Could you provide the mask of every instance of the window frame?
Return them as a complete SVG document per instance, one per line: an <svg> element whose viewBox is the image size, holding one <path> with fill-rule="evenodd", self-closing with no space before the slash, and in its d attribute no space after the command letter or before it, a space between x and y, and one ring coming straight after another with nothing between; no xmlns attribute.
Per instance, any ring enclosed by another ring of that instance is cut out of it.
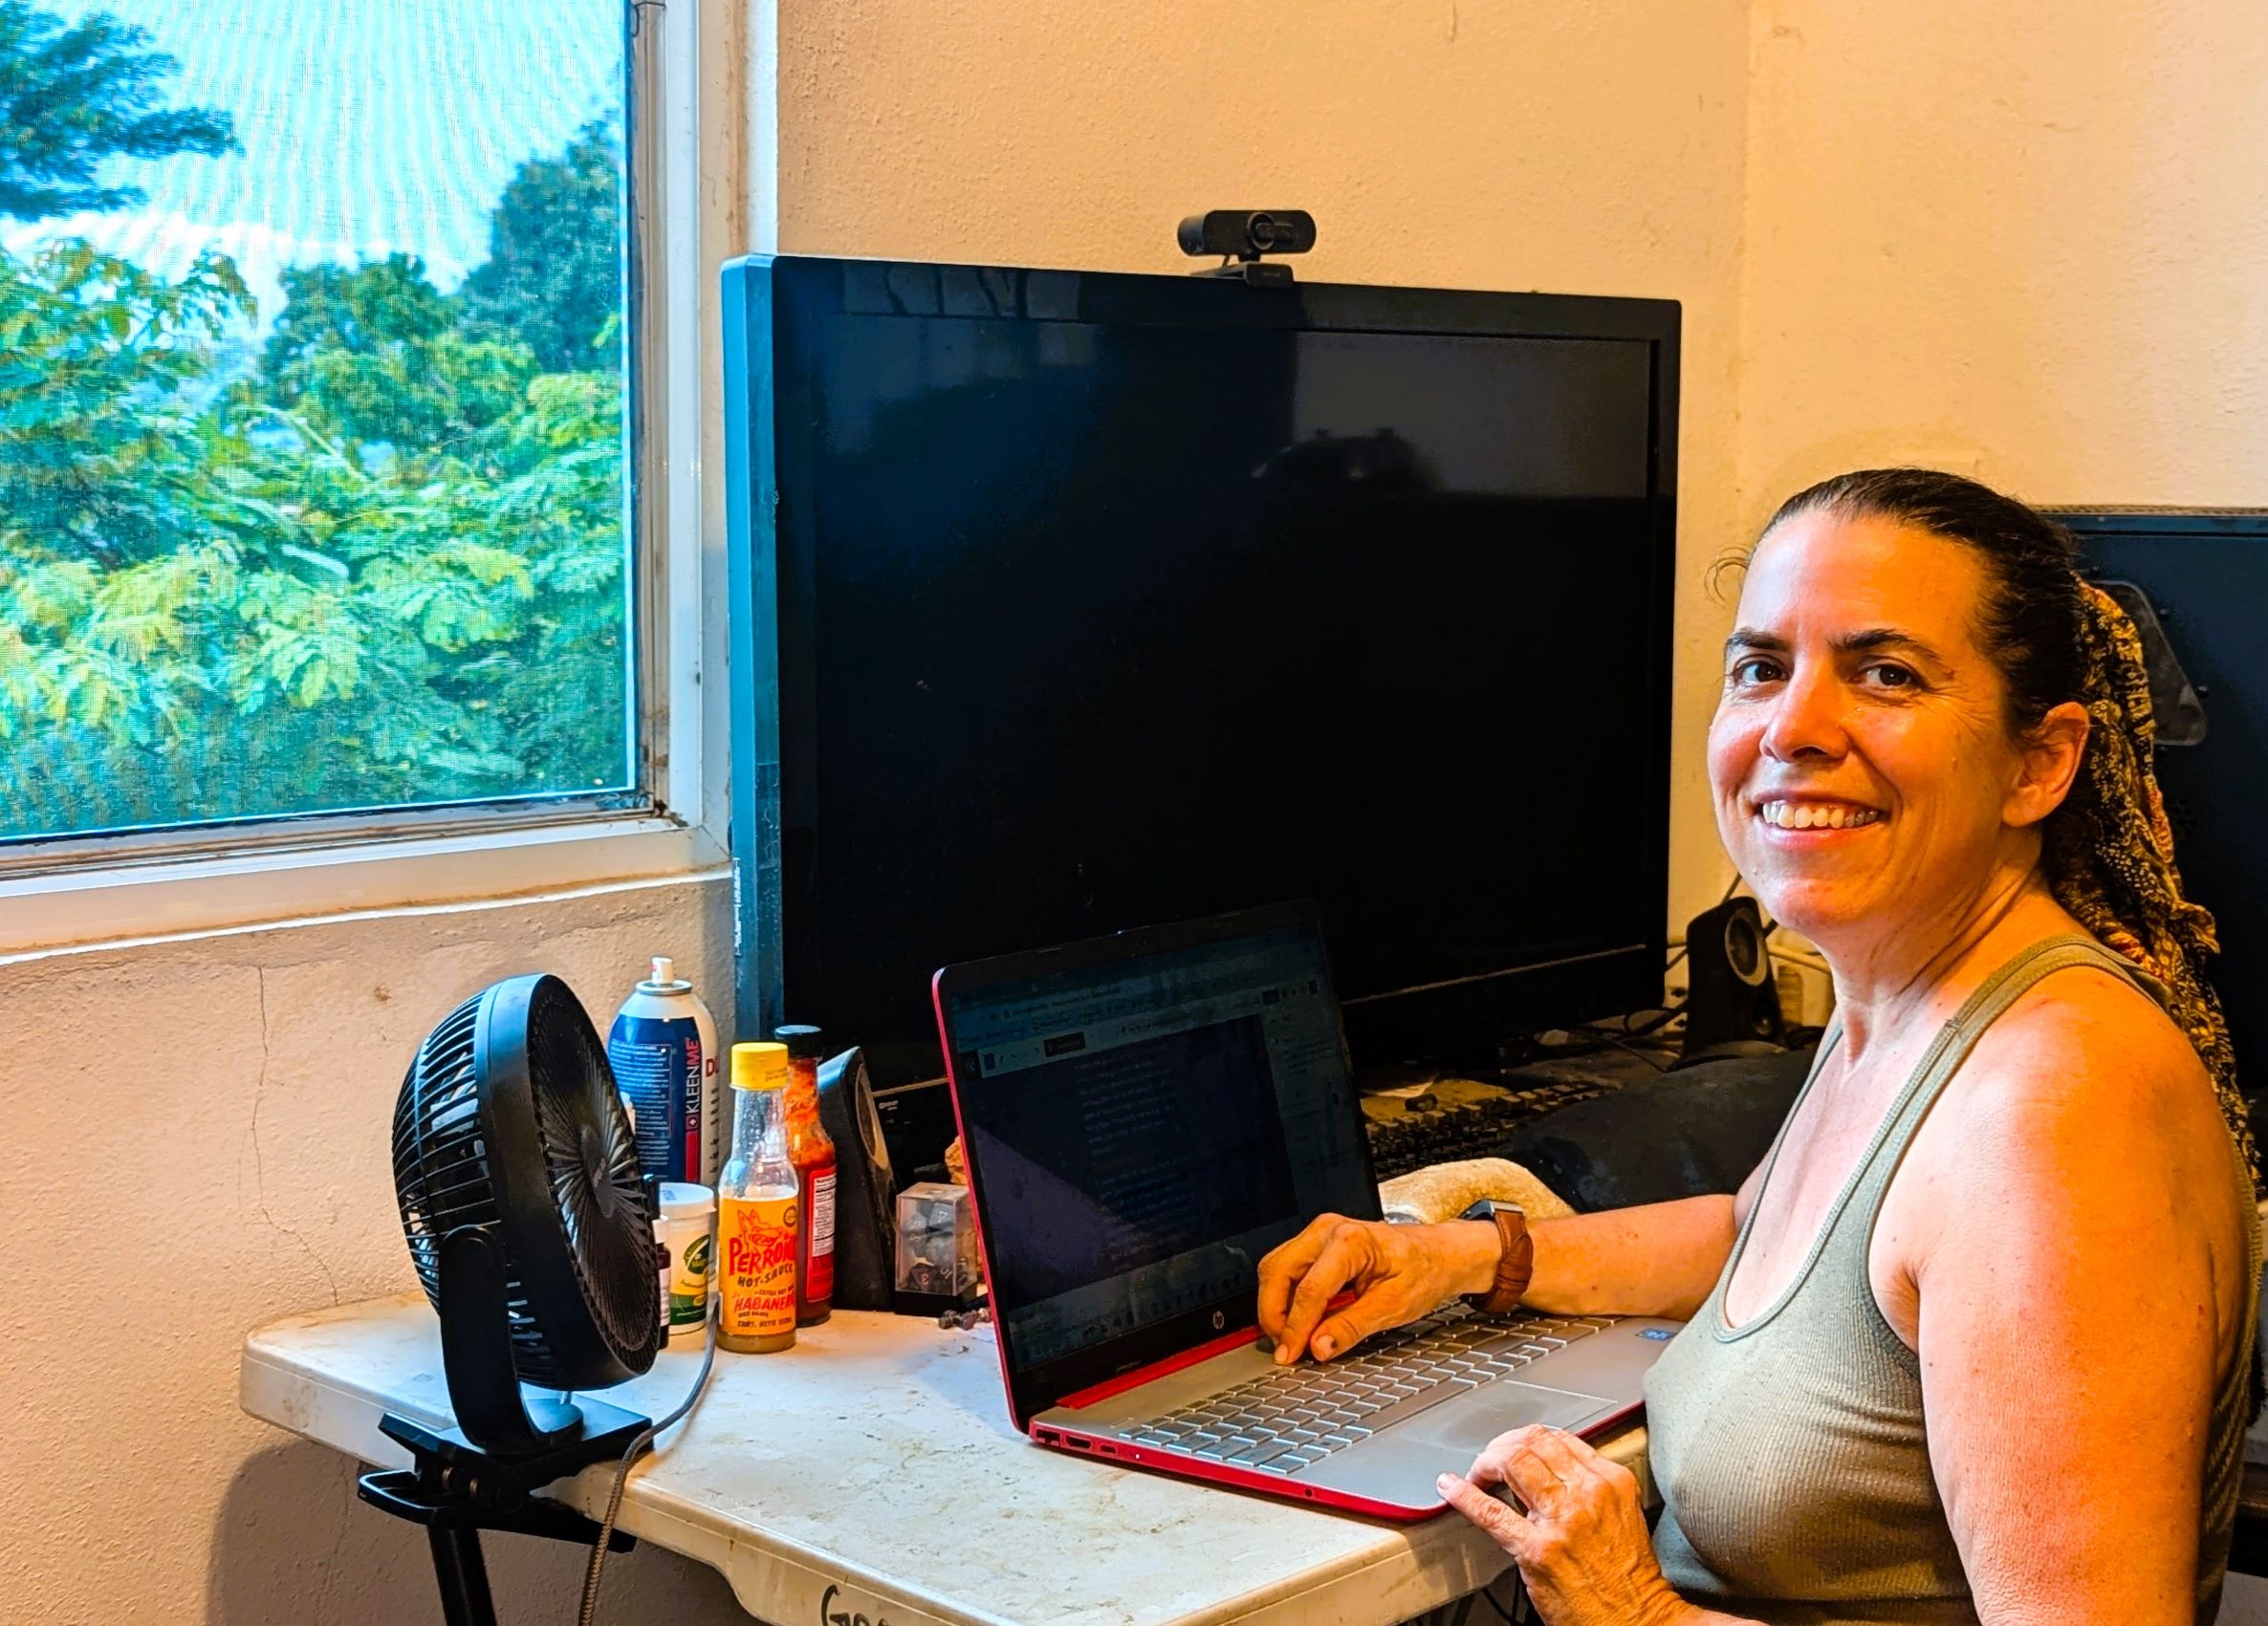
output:
<svg viewBox="0 0 2268 1626"><path fill-rule="evenodd" d="M731 109L702 106L699 0L626 0L629 212L634 260L629 295L634 333L626 452L633 471L625 514L635 528L628 608L638 783L626 790L294 815L15 841L0 848L0 960L92 941L182 935L286 920L721 873L727 860L724 755L729 736L724 683L704 683L704 671L724 672L724 642L722 539L705 520L703 440L713 406L700 336L714 306L703 278L721 257L701 217L703 162L729 149Z"/></svg>

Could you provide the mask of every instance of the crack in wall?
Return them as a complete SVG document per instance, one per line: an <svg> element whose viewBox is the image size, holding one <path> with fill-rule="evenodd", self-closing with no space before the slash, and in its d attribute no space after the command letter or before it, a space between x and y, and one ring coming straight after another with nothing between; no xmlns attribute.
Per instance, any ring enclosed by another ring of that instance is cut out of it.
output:
<svg viewBox="0 0 2268 1626"><path fill-rule="evenodd" d="M295 1243L325 1278L333 1307L343 1302L340 1289L334 1272L304 1233L278 1221L269 1206L260 1123L269 1082L273 1054L264 967L255 965L261 1057L251 1116L251 1134L255 1164L255 1204L264 1222L274 1231Z"/></svg>

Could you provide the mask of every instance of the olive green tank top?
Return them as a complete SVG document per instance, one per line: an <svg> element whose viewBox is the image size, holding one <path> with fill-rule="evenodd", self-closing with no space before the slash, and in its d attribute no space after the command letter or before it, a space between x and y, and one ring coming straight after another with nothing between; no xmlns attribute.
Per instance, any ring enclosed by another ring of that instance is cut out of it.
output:
<svg viewBox="0 0 2268 1626"><path fill-rule="evenodd" d="M1761 1204L1761 1188L1708 1302L1665 1351L1646 1382L1649 1465L1665 1504L1654 1541L1668 1581L1690 1602L1770 1623L1970 1623L1979 1618L1930 1469L1918 1359L1883 1319L1866 1272L1868 1243L1886 1188L1931 1106L1987 1027L2043 978L2065 967L2091 966L2115 972L2163 1004L2164 990L2089 937L2061 936L2032 946L1989 977L1936 1037L1862 1156L1788 1288L1741 1328L1728 1328L1723 1300ZM2241 1471L2250 1362L2237 1351L2212 1411L2204 1467L2196 1620L2210 1623L2217 1613ZM2261 1247L2257 1225L2247 1226L2249 1258L2239 1335L2249 1341L2257 1313ZM2231 1167L2252 1215L2252 1187L2232 1137ZM1767 1184L1787 1129L1784 1123L1764 1166ZM1818 1062L1788 1117L1792 1121L1819 1074ZM1839 1025L1821 1043L1821 1062L1841 1040ZM2054 1487L2041 1486L2045 1517Z"/></svg>

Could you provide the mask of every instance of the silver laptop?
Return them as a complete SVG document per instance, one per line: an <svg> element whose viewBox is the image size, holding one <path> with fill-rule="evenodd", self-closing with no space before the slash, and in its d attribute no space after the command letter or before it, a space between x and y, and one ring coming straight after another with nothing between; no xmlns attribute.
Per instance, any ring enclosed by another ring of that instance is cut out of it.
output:
<svg viewBox="0 0 2268 1626"><path fill-rule="evenodd" d="M1520 1316L1488 1321L1455 1304L1333 1360L1278 1367L1254 1339L1257 1261L1320 1211L1376 1221L1380 1206L1315 908L1294 903L946 968L934 981L939 1022L975 1204L1011 1416L1037 1442L1068 1451L1376 1516L1409 1519L1441 1511L1435 1475L1464 1468L1494 1435L1532 1422L1595 1434L1639 1407L1643 1376L1679 1324L1641 1318Z"/></svg>

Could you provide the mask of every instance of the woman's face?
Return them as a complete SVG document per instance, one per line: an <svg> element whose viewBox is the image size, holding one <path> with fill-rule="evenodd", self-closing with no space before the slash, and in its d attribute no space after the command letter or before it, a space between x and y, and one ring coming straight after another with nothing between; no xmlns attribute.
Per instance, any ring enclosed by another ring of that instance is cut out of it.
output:
<svg viewBox="0 0 2268 1626"><path fill-rule="evenodd" d="M1863 950L1867 942L1959 915L2009 862L2029 866L2038 838L2028 830L2060 800L2071 768L2050 763L2044 788L2039 760L2005 727L2004 682L1974 638L1985 571L1969 547L1891 522L1815 511L1792 518L1764 536L1751 559L1726 660L1722 696L1710 731L1709 763L1720 835L1734 863L1771 915L1826 946Z"/></svg>

